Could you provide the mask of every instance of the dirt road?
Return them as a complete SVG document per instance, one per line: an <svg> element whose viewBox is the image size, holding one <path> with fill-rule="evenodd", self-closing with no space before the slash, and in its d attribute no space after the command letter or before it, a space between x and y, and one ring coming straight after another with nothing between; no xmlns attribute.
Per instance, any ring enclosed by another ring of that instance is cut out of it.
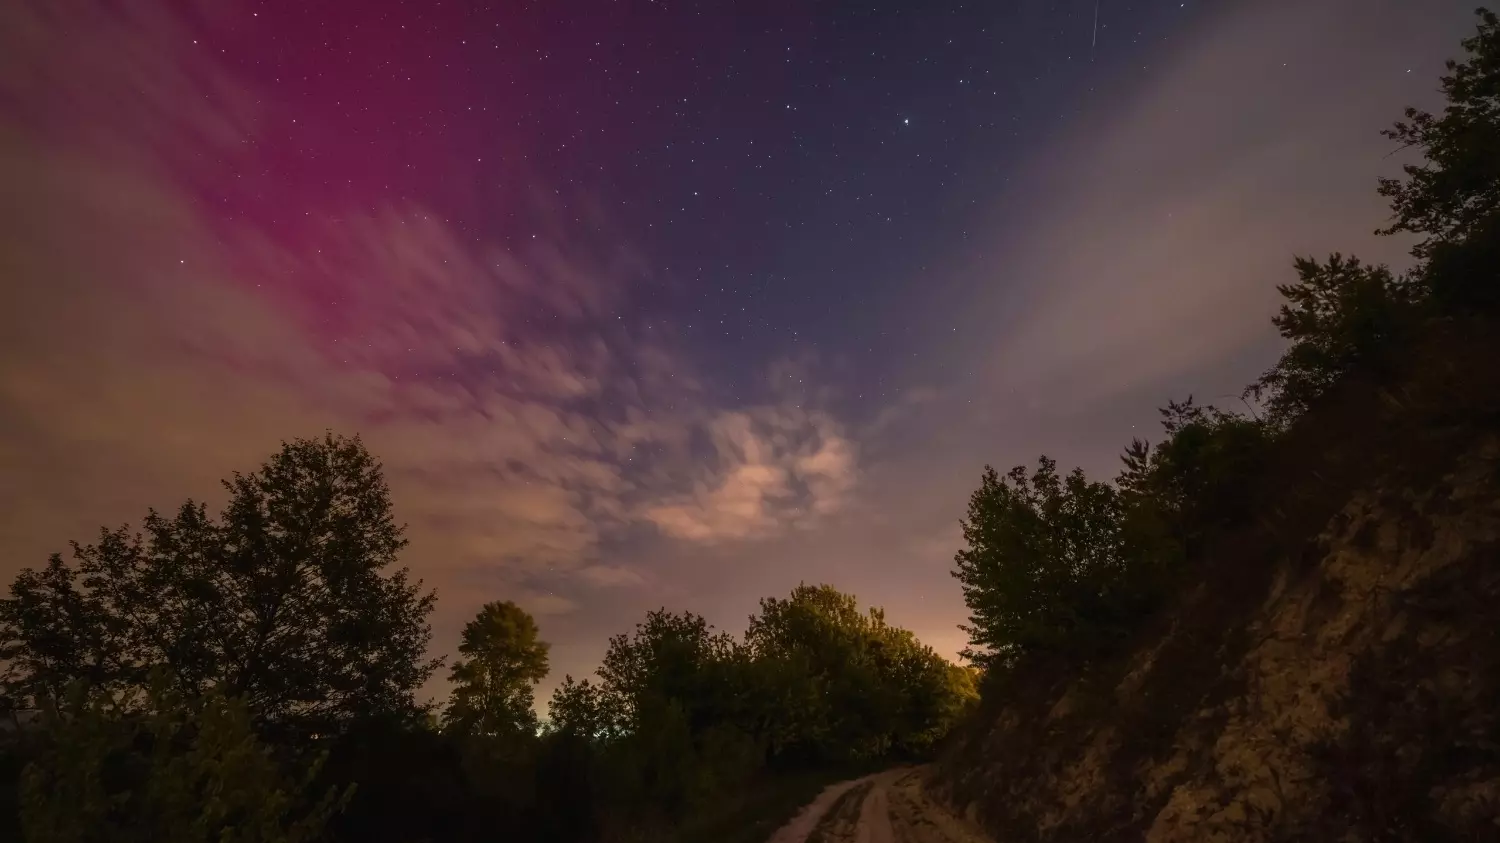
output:
<svg viewBox="0 0 1500 843"><path fill-rule="evenodd" d="M890 770L860 779L830 786L819 797L772 837L768 843L990 843L989 839L967 822L953 815L927 797L924 790L925 768L907 767Z"/></svg>

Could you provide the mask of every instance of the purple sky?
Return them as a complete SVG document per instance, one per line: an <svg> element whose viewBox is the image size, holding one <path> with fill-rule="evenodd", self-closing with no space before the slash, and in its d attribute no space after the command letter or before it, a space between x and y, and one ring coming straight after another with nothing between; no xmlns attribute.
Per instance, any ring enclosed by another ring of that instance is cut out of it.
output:
<svg viewBox="0 0 1500 843"><path fill-rule="evenodd" d="M460 624L488 599L514 599L535 613L553 649L554 678L591 671L608 637L656 606L694 610L737 632L759 597L826 580L876 605L947 655L962 647L963 604L949 571L965 502L984 464L1031 462L1040 452L1109 476L1130 437L1154 435L1155 408L1171 398L1233 395L1277 354L1270 318L1293 255L1342 251L1399 263L1406 244L1370 236L1386 213L1373 187L1402 162L1378 132L1408 104L1433 106L1436 76L1473 25L1467 1L1102 2L1095 49L1092 1L845 8L837 4L515 3L263 3L13 0L0 14L0 577L188 495L219 501L218 478L254 466L286 437L358 431L386 464L400 519L409 524L408 565L440 591L435 647L451 651Z"/></svg>

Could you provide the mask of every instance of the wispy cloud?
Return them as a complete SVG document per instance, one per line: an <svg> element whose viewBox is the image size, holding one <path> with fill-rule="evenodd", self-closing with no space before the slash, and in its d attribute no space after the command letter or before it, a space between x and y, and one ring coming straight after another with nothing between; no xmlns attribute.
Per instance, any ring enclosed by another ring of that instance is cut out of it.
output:
<svg viewBox="0 0 1500 843"><path fill-rule="evenodd" d="M201 186L254 153L261 98L195 48L190 29L158 9L69 1L8 4L0 16L0 88L13 111L0 126L0 264L16 297L0 317L0 540L5 576L105 524L135 519L149 506L170 507L187 495L215 497L217 477L252 465L285 438L336 430L360 433L383 461L412 544L404 561L442 592L440 628L487 597L514 597L539 614L567 614L580 605L559 583L618 589L645 584L639 565L601 550L612 534L653 526L669 539L714 542L774 534L836 510L854 482L856 450L832 417L787 398L744 409L711 401L688 357L640 323L619 317L650 270L600 216L569 227L544 206L536 209L538 237L512 248L456 228L423 203L380 195L300 204L274 225L204 204Z"/></svg>
<svg viewBox="0 0 1500 843"><path fill-rule="evenodd" d="M1469 5L1378 3L1379 11L1351 0L1317 4L1274 0L1227 6L1211 14L1192 38L1159 47L1160 58L1131 81L1109 80L1124 96L1088 111L1017 175L1010 199L1024 205L1029 224L1005 234L979 274L993 282L980 308L1011 315L991 353L991 379L1029 390L1056 387L1071 401L1098 401L1186 372L1219 366L1266 340L1277 299L1275 284L1288 281L1292 255L1356 250L1369 258L1400 261L1406 244L1370 236L1388 212L1375 192L1377 175L1390 174L1401 162L1378 132L1410 104L1432 104L1431 80L1441 69L1430 57L1413 73L1391 55L1442 56L1469 21ZM1452 18L1452 30L1432 22Z"/></svg>
<svg viewBox="0 0 1500 843"><path fill-rule="evenodd" d="M838 511L855 479L855 446L829 416L784 405L723 413L708 425L714 458L702 467L689 492L646 510L646 517L669 535L702 543L747 538L794 526L812 516Z"/></svg>
<svg viewBox="0 0 1500 843"><path fill-rule="evenodd" d="M643 584L645 580L641 573L631 568L617 565L606 565L601 564L584 567L577 572L580 579L594 586L603 588L635 586Z"/></svg>

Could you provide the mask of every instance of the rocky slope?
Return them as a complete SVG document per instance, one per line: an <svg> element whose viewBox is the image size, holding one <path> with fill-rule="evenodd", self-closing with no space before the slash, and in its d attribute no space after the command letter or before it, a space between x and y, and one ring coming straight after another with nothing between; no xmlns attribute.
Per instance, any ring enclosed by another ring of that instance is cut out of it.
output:
<svg viewBox="0 0 1500 843"><path fill-rule="evenodd" d="M992 694L983 715L940 760L930 791L1001 841L1122 840L1177 841L1500 840L1500 451L1494 343L1465 341L1461 355L1444 348L1413 364L1403 390L1350 385L1343 396L1290 434L1265 474L1253 522L1219 537L1174 608L1122 650L1130 654L1085 673L1035 666Z"/></svg>

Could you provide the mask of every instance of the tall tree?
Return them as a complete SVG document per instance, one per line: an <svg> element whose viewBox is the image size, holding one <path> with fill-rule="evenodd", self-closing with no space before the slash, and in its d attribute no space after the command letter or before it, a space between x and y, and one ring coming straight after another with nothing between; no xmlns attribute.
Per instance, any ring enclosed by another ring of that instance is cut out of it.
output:
<svg viewBox="0 0 1500 843"><path fill-rule="evenodd" d="M631 635L620 634L611 638L603 663L597 671L606 707L614 709L616 721L633 722L651 704L677 703L695 730L713 721L725 702L725 670L736 644L727 633L716 633L703 617L690 612L674 613L661 609L649 612Z"/></svg>
<svg viewBox="0 0 1500 843"><path fill-rule="evenodd" d="M453 665L451 676L454 687L447 713L449 721L460 728L487 734L507 732L536 732L537 720L534 710L534 687L547 675L549 645L539 640L538 628L533 618L511 601L487 603L464 628L458 652L464 657Z"/></svg>
<svg viewBox="0 0 1500 843"><path fill-rule="evenodd" d="M1127 563L1119 493L1110 485L1089 481L1079 469L1065 476L1057 474L1055 461L1043 456L1033 473L1018 465L1003 478L987 466L978 489L971 496L967 517L961 524L967 547L956 554L954 575L960 582L971 619L965 628L972 644L965 656L982 663L1003 663L1019 655L1040 650L1060 652L1106 628L1117 620L1110 593L1125 580Z"/></svg>
<svg viewBox="0 0 1500 843"><path fill-rule="evenodd" d="M7 692L35 704L59 699L63 688L75 679L112 691L144 687L147 670L161 666L179 690L193 695L212 687L243 701L260 726L325 732L362 717L412 717L421 711L414 694L440 662L426 657L434 595L411 580L406 569L390 570L406 540L392 517L389 493L379 464L358 439L329 435L289 442L252 474L238 474L223 484L231 497L217 519L208 516L205 505L188 500L171 519L151 510L144 522L144 535L105 529L95 545L73 545L73 565L54 555L42 570L23 569L0 605L0 654L8 663Z"/></svg>

